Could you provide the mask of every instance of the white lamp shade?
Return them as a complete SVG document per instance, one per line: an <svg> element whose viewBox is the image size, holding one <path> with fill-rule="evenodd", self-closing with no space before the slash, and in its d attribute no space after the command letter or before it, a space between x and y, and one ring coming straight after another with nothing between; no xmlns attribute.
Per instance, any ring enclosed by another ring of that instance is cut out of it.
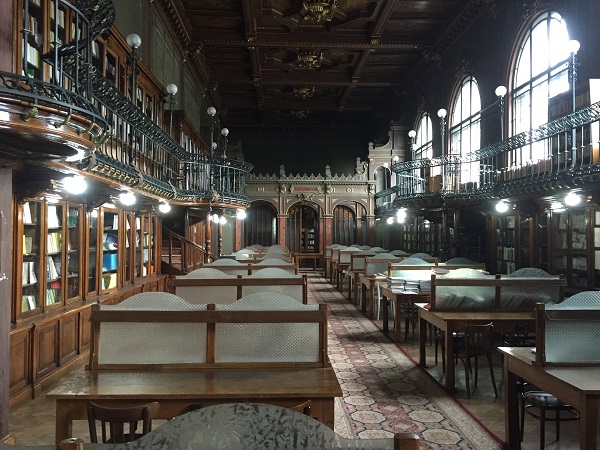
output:
<svg viewBox="0 0 600 450"><path fill-rule="evenodd" d="M440 108L437 113L438 117L443 118L445 118L447 114L447 113L446 109L442 108Z"/></svg>
<svg viewBox="0 0 600 450"><path fill-rule="evenodd" d="M228 136L229 132L228 128L224 128L222 129L221 130L221 134L226 137Z"/></svg>
<svg viewBox="0 0 600 450"><path fill-rule="evenodd" d="M140 36L134 33L132 33L128 35L126 39L128 44L131 48L136 49L140 47L142 42Z"/></svg>
<svg viewBox="0 0 600 450"><path fill-rule="evenodd" d="M166 88L167 92L171 95L175 95L177 93L178 89L177 85L176 85L172 83L166 86Z"/></svg>
<svg viewBox="0 0 600 450"><path fill-rule="evenodd" d="M415 130L411 130L408 132L408 136L412 139L414 139L416 136L416 132Z"/></svg>
<svg viewBox="0 0 600 450"><path fill-rule="evenodd" d="M495 208L498 213L504 213L508 211L509 207L509 206L506 202L502 201L500 201L496 204Z"/></svg>
<svg viewBox="0 0 600 450"><path fill-rule="evenodd" d="M207 114L212 117L215 116L216 112L217 112L215 107L214 109L212 106L207 108Z"/></svg>
<svg viewBox="0 0 600 450"><path fill-rule="evenodd" d="M569 49L570 53L575 54L579 51L580 47L580 45L579 41L575 40L570 40L569 43Z"/></svg>
<svg viewBox="0 0 600 450"><path fill-rule="evenodd" d="M246 218L247 214L245 210L239 209L238 211L237 209L236 217L241 220L242 220Z"/></svg>
<svg viewBox="0 0 600 450"><path fill-rule="evenodd" d="M578 205L581 201L581 197L575 193L571 192L572 193L567 194L564 199L566 205L569 206L574 206Z"/></svg>
<svg viewBox="0 0 600 450"><path fill-rule="evenodd" d="M166 213L170 212L171 208L171 205L168 203L162 203L160 204L159 204L158 208L161 213Z"/></svg>
<svg viewBox="0 0 600 450"><path fill-rule="evenodd" d="M507 92L507 88L505 86L499 85L495 90L495 92L496 96L500 97L504 97L505 96Z"/></svg>

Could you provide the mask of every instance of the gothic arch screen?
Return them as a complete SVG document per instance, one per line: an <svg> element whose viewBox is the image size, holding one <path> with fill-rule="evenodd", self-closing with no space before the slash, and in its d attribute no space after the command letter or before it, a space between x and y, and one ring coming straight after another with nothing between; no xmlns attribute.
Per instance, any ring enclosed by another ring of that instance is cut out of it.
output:
<svg viewBox="0 0 600 450"><path fill-rule="evenodd" d="M333 214L332 233L332 244L351 245L356 243L356 216L354 212L349 206L339 205L334 208Z"/></svg>
<svg viewBox="0 0 600 450"><path fill-rule="evenodd" d="M289 210L286 227L286 245L291 252L300 253L311 253L320 252L319 237L319 214L315 209L308 205L294 205Z"/></svg>

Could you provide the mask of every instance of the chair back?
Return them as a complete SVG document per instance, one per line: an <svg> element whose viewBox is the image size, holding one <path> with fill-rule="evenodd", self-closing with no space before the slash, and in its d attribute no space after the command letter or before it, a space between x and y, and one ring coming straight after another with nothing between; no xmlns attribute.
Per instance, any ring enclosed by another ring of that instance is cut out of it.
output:
<svg viewBox="0 0 600 450"><path fill-rule="evenodd" d="M464 328L464 356L469 357L490 355L493 347L493 323L486 324L471 324L469 323L463 324Z"/></svg>
<svg viewBox="0 0 600 450"><path fill-rule="evenodd" d="M142 405L127 407L106 407L90 402L87 407L88 411L88 421L91 440L92 443L98 443L97 429L96 427L98 420L101 424L101 431L102 443L121 443L130 442L135 440L150 432L152 428L152 420L157 414L159 410L159 403L155 402ZM142 422L142 428L140 433L136 432L139 422ZM125 425L129 424L127 432Z"/></svg>

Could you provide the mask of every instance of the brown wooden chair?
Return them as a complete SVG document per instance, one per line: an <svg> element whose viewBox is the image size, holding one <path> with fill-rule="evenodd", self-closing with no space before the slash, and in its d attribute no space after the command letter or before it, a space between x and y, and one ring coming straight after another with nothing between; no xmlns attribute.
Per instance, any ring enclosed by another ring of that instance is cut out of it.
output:
<svg viewBox="0 0 600 450"><path fill-rule="evenodd" d="M98 443L98 439L96 426L96 422L100 420L102 433L102 443L120 443L129 442L137 439L151 431L152 427L152 420L157 414L159 410L159 404L156 402L141 405L126 407L107 407L88 402L88 421L91 440L92 443ZM136 433L137 427L140 420L142 423L142 429L141 433ZM125 424L129 424L129 428L127 432L125 430ZM110 433L107 436L107 426Z"/></svg>
<svg viewBox="0 0 600 450"><path fill-rule="evenodd" d="M491 378L496 398L498 397L498 393L495 381L492 362L493 340L493 323L481 325L469 324L464 324L464 333L460 333L463 339L459 340L455 340L455 355L462 361L465 368L465 376L467 392L467 397L470 398L471 389L470 388L470 374L472 370L471 359L474 359L474 385L477 386L478 370L478 357L485 357L488 362Z"/></svg>

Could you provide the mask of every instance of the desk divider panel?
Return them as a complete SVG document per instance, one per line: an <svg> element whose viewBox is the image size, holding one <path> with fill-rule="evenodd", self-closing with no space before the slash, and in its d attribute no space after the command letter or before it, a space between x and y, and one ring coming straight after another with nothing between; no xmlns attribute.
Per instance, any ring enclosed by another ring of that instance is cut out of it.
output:
<svg viewBox="0 0 600 450"><path fill-rule="evenodd" d="M600 365L600 310L597 305L590 305L590 309L574 308L567 306L538 304L535 309L536 319L536 352L535 365L548 366Z"/></svg>
<svg viewBox="0 0 600 450"><path fill-rule="evenodd" d="M328 367L327 348L327 305L302 305L292 298L278 293L260 293L246 296L236 305L190 305L181 309L146 310L100 305L93 305L91 315L92 333L89 369L98 370L164 369L191 368L247 367L253 365L264 367Z"/></svg>

